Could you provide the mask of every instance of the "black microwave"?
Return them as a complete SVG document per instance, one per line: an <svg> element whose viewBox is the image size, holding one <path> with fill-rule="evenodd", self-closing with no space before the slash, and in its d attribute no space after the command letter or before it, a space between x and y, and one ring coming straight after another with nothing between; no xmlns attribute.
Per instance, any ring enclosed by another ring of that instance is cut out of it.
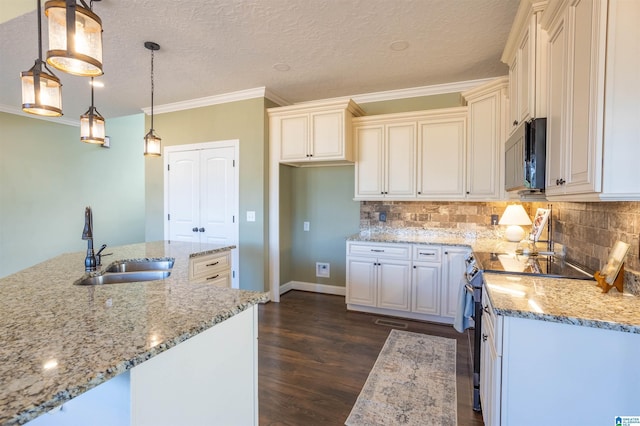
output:
<svg viewBox="0 0 640 426"><path fill-rule="evenodd" d="M543 192L545 187L546 151L546 118L535 118L521 124L508 139L505 146L505 191Z"/></svg>

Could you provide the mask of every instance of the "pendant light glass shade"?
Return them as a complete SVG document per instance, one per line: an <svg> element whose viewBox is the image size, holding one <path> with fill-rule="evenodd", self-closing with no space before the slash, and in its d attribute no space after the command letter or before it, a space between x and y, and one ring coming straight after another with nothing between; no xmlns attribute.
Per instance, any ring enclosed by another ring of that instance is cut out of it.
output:
<svg viewBox="0 0 640 426"><path fill-rule="evenodd" d="M62 116L62 86L59 79L53 73L49 74L43 71L44 63L37 59L35 65L28 71L21 72L22 98L22 108L25 112L37 115L55 117Z"/></svg>
<svg viewBox="0 0 640 426"><path fill-rule="evenodd" d="M155 134L154 127L154 115L153 111L154 99L154 51L160 50L160 46L156 43L148 41L144 43L144 46L151 51L151 128L144 138L144 156L161 156L161 138Z"/></svg>
<svg viewBox="0 0 640 426"><path fill-rule="evenodd" d="M42 59L42 44L41 27L42 13L40 0L36 0L38 35L38 56L32 68L21 73L22 99L22 110L28 113L45 116L56 117L62 115L62 93L60 81L46 65Z"/></svg>
<svg viewBox="0 0 640 426"><path fill-rule="evenodd" d="M88 8L78 5L75 0L50 0L45 3L45 13L49 20L48 24L49 34L49 50L47 54L47 63L60 70L77 76L99 76L103 74L102 65L102 26L101 19Z"/></svg>
<svg viewBox="0 0 640 426"><path fill-rule="evenodd" d="M93 76L91 79L91 105L85 114L80 117L80 138L82 142L96 144L105 144L105 121L104 119L97 110L94 105L94 87Z"/></svg>
<svg viewBox="0 0 640 426"><path fill-rule="evenodd" d="M144 156L161 156L161 138L155 134L152 128L145 136L144 151Z"/></svg>

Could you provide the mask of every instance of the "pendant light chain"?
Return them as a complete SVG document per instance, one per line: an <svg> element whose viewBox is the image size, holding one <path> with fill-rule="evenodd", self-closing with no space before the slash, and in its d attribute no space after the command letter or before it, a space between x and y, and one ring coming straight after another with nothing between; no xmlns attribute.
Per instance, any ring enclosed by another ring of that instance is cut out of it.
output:
<svg viewBox="0 0 640 426"><path fill-rule="evenodd" d="M154 127L154 51L152 48L151 53L151 128L153 131Z"/></svg>

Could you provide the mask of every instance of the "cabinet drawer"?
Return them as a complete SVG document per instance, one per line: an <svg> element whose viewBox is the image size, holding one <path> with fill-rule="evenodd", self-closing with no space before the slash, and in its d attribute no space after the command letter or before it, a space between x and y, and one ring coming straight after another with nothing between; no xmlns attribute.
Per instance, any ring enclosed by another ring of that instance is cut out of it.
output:
<svg viewBox="0 0 640 426"><path fill-rule="evenodd" d="M361 243L348 243L347 252L348 255L359 256L374 256L378 258L384 258L403 259L410 260L411 246L409 245L401 244L385 245Z"/></svg>
<svg viewBox="0 0 640 426"><path fill-rule="evenodd" d="M220 287L231 287L231 273L230 268L222 271L216 271L195 279L191 282L206 283Z"/></svg>
<svg viewBox="0 0 640 426"><path fill-rule="evenodd" d="M190 262L190 270L189 275L191 280L198 280L202 278L208 278L225 271L229 271L231 266L231 256L230 252L223 252L210 255L192 258Z"/></svg>
<svg viewBox="0 0 640 426"><path fill-rule="evenodd" d="M413 245L413 261L441 262L441 254L442 252L441 247L435 246L429 246Z"/></svg>

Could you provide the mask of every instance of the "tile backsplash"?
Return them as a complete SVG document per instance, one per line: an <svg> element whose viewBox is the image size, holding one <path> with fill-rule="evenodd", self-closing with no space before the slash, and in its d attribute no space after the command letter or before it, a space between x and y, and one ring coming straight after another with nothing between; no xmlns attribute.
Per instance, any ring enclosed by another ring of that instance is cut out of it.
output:
<svg viewBox="0 0 640 426"><path fill-rule="evenodd" d="M553 202L553 241L565 246L568 258L584 265L593 270L599 270L604 264L615 241L619 239L631 245L625 264L627 270L640 271L639 235L640 231L640 202L593 202L589 203L565 202ZM488 231L503 232L503 227L491 225L491 214L501 216L508 202L467 202L365 201L360 204L360 229L383 228L451 228L479 232ZM532 218L538 207L546 208L548 203L524 202L522 204ZM386 222L380 222L380 212L386 213Z"/></svg>

